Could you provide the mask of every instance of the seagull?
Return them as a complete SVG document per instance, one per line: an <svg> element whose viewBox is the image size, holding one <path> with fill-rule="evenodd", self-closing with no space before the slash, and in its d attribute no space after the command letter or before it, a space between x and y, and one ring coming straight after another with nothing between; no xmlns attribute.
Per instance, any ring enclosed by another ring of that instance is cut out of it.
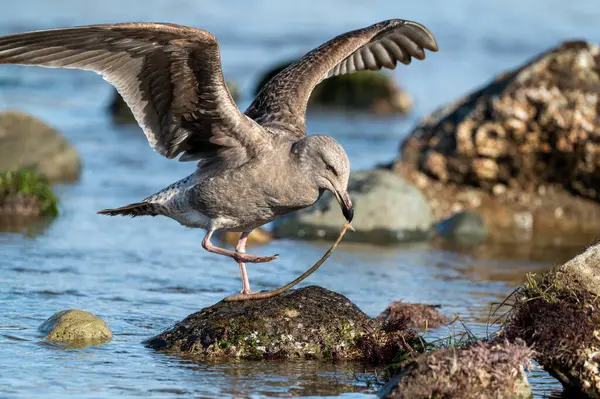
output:
<svg viewBox="0 0 600 399"><path fill-rule="evenodd" d="M152 148L167 158L198 162L193 173L139 202L97 212L104 215L143 216L166 216L187 227L207 230L201 245L209 252L232 258L239 264L242 281L242 294L253 295L244 264L270 262L279 256L261 256L246 253L246 241L252 230L289 213L313 205L327 189L334 194L347 221L352 222L354 211L347 188L351 164L342 146L328 135L307 135L305 123L307 103L315 86L328 77L368 70L395 69L397 62L409 64L413 58L424 60L426 50L438 51L435 37L425 26L408 20L390 19L337 36L311 51L274 77L264 86L244 113L235 105L222 74L219 45L215 36L208 31L170 23L141 22L93 25L35 31L0 37L0 63L95 71L114 86L128 105ZM214 245L210 240L215 231L241 232L235 251Z"/></svg>

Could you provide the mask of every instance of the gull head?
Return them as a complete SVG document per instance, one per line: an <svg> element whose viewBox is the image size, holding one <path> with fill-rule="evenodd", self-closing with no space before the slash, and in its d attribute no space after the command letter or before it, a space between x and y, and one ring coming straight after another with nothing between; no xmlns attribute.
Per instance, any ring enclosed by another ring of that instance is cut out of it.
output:
<svg viewBox="0 0 600 399"><path fill-rule="evenodd" d="M304 172L309 174L320 191L327 190L331 191L335 196L347 221L351 222L354 215L354 209L348 191L348 185L350 170L350 163L347 155L343 148L339 143L329 136L323 135L314 135L306 137L295 145L296 149L299 153Z"/></svg>

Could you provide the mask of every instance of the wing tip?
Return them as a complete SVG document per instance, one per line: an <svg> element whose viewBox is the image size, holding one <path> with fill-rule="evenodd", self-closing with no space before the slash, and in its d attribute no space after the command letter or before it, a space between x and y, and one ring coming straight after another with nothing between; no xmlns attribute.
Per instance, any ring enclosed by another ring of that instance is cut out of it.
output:
<svg viewBox="0 0 600 399"><path fill-rule="evenodd" d="M431 31L424 25L420 23L413 21L409 21L405 21L405 26L409 26L415 29L415 33L419 34L421 40L419 44L424 48L433 52L438 52L439 48L435 37Z"/></svg>

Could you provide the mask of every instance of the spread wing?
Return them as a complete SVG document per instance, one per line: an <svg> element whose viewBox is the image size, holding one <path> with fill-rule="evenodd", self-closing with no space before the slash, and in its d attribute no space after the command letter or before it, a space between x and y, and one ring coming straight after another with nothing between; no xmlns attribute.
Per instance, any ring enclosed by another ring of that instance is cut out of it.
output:
<svg viewBox="0 0 600 399"><path fill-rule="evenodd" d="M431 32L424 26L415 22L395 19L380 22L365 28L345 33L334 38L308 53L297 62L278 74L265 85L245 113L261 125L283 129L298 137L305 136L305 123L306 107L310 96L315 86L324 79L334 76L368 70L375 71L384 68L394 69L398 61L408 65L413 57L421 60L425 58L425 49L437 52L437 44Z"/></svg>
<svg viewBox="0 0 600 399"><path fill-rule="evenodd" d="M98 25L37 31L0 37L0 63L71 68L95 71L100 74L117 89L132 111L152 147L167 158L173 158L182 153L180 160L217 160L236 165L243 163L269 142L264 130L240 111L235 104L224 81L221 69L220 54L216 38L206 31L173 24L153 23L125 23L109 25Z"/></svg>

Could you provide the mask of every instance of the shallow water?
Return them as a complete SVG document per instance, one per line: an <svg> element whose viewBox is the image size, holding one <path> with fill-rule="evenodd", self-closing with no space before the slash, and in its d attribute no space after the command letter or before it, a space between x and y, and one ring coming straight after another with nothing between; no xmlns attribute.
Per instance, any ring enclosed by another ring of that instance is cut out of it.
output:
<svg viewBox="0 0 600 399"><path fill-rule="evenodd" d="M42 118L61 130L79 148L84 164L80 182L56 188L61 198L61 217L35 234L0 233L0 397L75 397L79 398L142 397L277 397L294 396L373 397L373 371L356 364L334 365L309 362L248 362L199 364L146 350L140 342L190 314L240 289L236 264L205 252L199 247L203 232L182 228L173 221L159 218L138 219L108 218L94 214L97 210L136 201L191 172L192 165L168 161L151 151L138 128L113 126L104 109L112 94L110 86L93 73L4 66L0 70L0 108L18 108ZM225 75L241 84L247 105L254 82L263 68L313 47L339 33L394 16L417 20L429 26L437 37L441 52L393 72L416 99L415 113L407 118L372 118L343 115L309 115L309 132L331 134L346 147L355 171L394 159L400 142L420 116L488 81L491 77L568 38L600 39L596 22L600 16L597 0L562 1L546 0L481 2L477 0L404 2L385 0L365 2L341 0L331 1L277 2L211 1L171 0L82 2L78 0L23 0L16 2L1 1L1 34L40 28L133 20L159 20L193 25L213 31L221 42ZM490 308L519 285L525 272L541 271L568 258L573 252L551 248L483 248L473 252L437 249L425 244L410 244L389 248L344 244L308 282L343 293L373 317L394 300L440 304L447 316L458 314L477 335L485 336ZM99 347L67 350L40 339L35 328L55 311L67 308L85 309L104 317L115 335L112 342ZM328 244L278 240L254 251L282 255L274 264L250 265L249 273L254 289L269 289L287 282L320 257ZM561 388L541 370L529 373L536 397L546 397ZM439 337L450 334L446 330L436 332Z"/></svg>

